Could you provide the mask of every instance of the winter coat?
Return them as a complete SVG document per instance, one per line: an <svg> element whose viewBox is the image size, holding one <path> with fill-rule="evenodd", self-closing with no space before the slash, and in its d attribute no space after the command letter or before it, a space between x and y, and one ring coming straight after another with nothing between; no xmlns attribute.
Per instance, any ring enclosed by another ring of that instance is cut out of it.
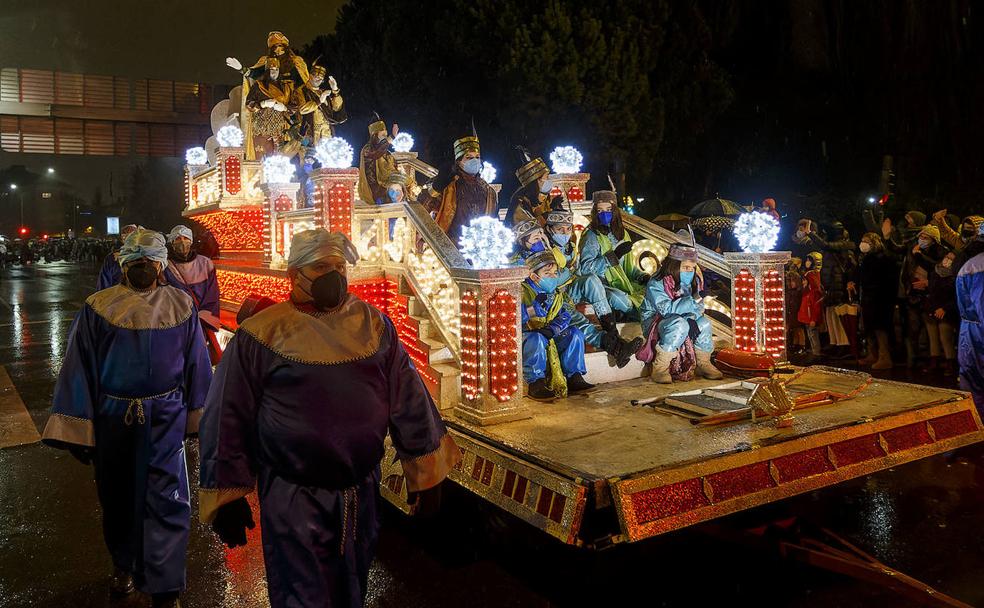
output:
<svg viewBox="0 0 984 608"><path fill-rule="evenodd" d="M805 325L812 323L819 325L823 316L824 296L824 292L821 283L821 272L816 270L810 270L803 276L806 283L803 293L798 315L798 320Z"/></svg>

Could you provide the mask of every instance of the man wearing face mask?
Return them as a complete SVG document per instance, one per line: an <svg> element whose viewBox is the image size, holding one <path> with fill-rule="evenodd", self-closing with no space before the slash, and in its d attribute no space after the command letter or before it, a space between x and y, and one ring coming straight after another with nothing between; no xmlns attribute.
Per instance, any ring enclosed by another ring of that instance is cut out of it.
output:
<svg viewBox="0 0 984 608"><path fill-rule="evenodd" d="M442 173L418 195L418 202L436 211L435 221L456 245L462 233L462 227L469 225L472 219L482 216L490 216L494 214L498 201L496 191L481 177L482 163L479 139L473 130L473 135L462 137L453 143L454 164L451 171Z"/></svg>
<svg viewBox="0 0 984 608"><path fill-rule="evenodd" d="M543 216L550 208L554 198L551 194L553 185L549 175L550 171L545 162L540 157L532 158L529 152L523 147L518 147L525 162L515 173L520 185L510 198L506 216L507 222L518 215L521 209L534 216ZM564 197L557 197L561 202Z"/></svg>
<svg viewBox="0 0 984 608"><path fill-rule="evenodd" d="M590 223L581 236L579 246L580 263L579 272L583 275L595 275L601 279L606 288L607 298L614 310L633 319L638 319L638 310L645 296L646 289L643 282L649 278L631 262L632 241L627 238L615 192L610 190L595 191L592 196L593 203Z"/></svg>
<svg viewBox="0 0 984 608"><path fill-rule="evenodd" d="M97 291L110 287L119 283L122 277L122 271L118 259L119 251L114 251L105 257L97 282ZM125 242L126 238L138 229L144 228L135 224L128 224L123 227L120 232L120 239Z"/></svg>
<svg viewBox="0 0 984 608"><path fill-rule="evenodd" d="M387 200L385 181L397 168L396 161L390 149L392 138L387 134L386 125L377 115L377 120L369 125L369 140L363 147L360 153L360 167L358 187L359 199L367 203L384 204ZM393 138L399 133L398 125L393 124Z"/></svg>
<svg viewBox="0 0 984 608"><path fill-rule="evenodd" d="M192 230L185 225L175 225L167 236L169 247L168 257L169 263L164 273L167 283L186 292L194 302L204 329L207 340L210 344L214 342L214 332L220 328L219 292L214 264L209 258L197 254L192 248L194 237ZM214 361L218 361L218 351L213 350L212 355Z"/></svg>
<svg viewBox="0 0 984 608"><path fill-rule="evenodd" d="M620 368L625 367L644 341L639 337L629 342L621 338L605 288L598 276L590 274L583 275L578 272L579 257L573 234L574 212L563 208L563 203L555 198L550 211L546 215L546 231L550 239L550 248L558 266L561 287L575 304L586 302L592 306L600 327L593 324L581 312L575 311L573 322L582 332L588 345L603 350L612 356L615 365Z"/></svg>
<svg viewBox="0 0 984 608"><path fill-rule="evenodd" d="M292 239L287 269L292 288L289 300L269 307L243 321L226 349L209 393L201 435L201 516L230 548L247 543L245 530L255 525L246 495L257 489L269 597L272 608L363 605L378 532L377 510L381 461L387 431L402 463L412 505L421 505L462 457L387 316L347 291L347 266L358 261L356 249L343 234L318 229L299 232Z"/></svg>
<svg viewBox="0 0 984 608"><path fill-rule="evenodd" d="M117 595L130 594L135 588L152 595L154 607L179 605L176 597L185 585L185 556L189 535L191 509L183 438L196 434L211 377L211 368L192 300L183 291L158 283L168 259L163 235L153 231L138 230L130 234L119 254L123 282L89 296L70 329L66 353L54 391L52 412L44 430L44 443L67 450L84 464L94 464L99 501L102 508L104 538L115 568L110 590Z"/></svg>
<svg viewBox="0 0 984 608"><path fill-rule="evenodd" d="M959 252L969 243L975 239L981 225L984 225L984 217L977 215L970 215L964 218L960 224L959 231L952 229L947 220L947 209L943 209L934 213L930 223L939 229L942 242L946 243L954 251Z"/></svg>
<svg viewBox="0 0 984 608"><path fill-rule="evenodd" d="M920 334L925 325L924 309L929 287L929 276L943 259L944 252L940 242L939 230L935 226L925 225L919 232L915 242L906 253L901 272L901 288L905 296L905 338L907 366L913 367L918 356L918 343Z"/></svg>
<svg viewBox="0 0 984 608"><path fill-rule="evenodd" d="M528 396L533 400L548 401L573 393L586 391L595 387L582 377L586 372L584 357L584 337L581 331L573 322L573 316L577 311L559 288L558 268L552 252L541 251L528 256L525 261L530 271L530 277L523 282L522 324L523 328L523 359L524 379L528 386Z"/></svg>

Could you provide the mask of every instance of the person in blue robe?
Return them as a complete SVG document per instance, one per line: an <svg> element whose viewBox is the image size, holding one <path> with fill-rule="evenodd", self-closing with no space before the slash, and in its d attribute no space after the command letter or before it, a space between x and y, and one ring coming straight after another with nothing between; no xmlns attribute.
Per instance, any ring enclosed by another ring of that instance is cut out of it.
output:
<svg viewBox="0 0 984 608"><path fill-rule="evenodd" d="M299 232L292 239L287 272L293 288L289 300L269 307L243 321L224 352L209 394L201 434L200 515L229 547L246 544L245 530L255 525L246 495L257 491L269 597L271 607L360 606L364 601L370 564L375 551L381 462L387 431L402 463L411 505L422 505L461 457L421 379L400 342L392 322L379 311L347 291L347 265L359 260L353 244L342 234L318 229Z"/></svg>
<svg viewBox="0 0 984 608"><path fill-rule="evenodd" d="M961 320L958 347L959 380L961 388L971 393L978 412L984 414L984 253L978 253L964 262L959 271L956 281L956 298ZM966 249L977 250L984 242L984 224L981 225L976 242L969 243Z"/></svg>
<svg viewBox="0 0 984 608"><path fill-rule="evenodd" d="M595 388L582 377L587 372L584 357L585 334L573 323L574 314L579 314L559 286L558 267L552 252L547 250L532 254L525 259L531 275L522 283L523 301L521 312L523 335L522 355L524 379L528 386L527 395L534 400L546 401Z"/></svg>
<svg viewBox="0 0 984 608"><path fill-rule="evenodd" d="M704 316L704 297L700 294L703 287L697 263L697 250L693 247L674 243L659 271L648 283L641 309L643 334L648 341L638 355L641 360L652 363L652 380L661 383L691 379L695 367L697 374L709 379L720 379L724 375L712 364L713 341L710 321Z"/></svg>
<svg viewBox="0 0 984 608"><path fill-rule="evenodd" d="M604 285L611 308L627 318L638 320L640 306L644 297L646 276L632 264L632 242L625 231L615 191L607 190L593 192L593 203L590 223L581 236L579 242L579 274L598 277Z"/></svg>
<svg viewBox="0 0 984 608"><path fill-rule="evenodd" d="M113 251L105 257L99 274L97 280L97 290L102 290L120 283L122 277L122 273L118 258L118 251ZM143 229L143 227L134 224L130 224L123 227L120 232L120 237L123 242L130 234L138 229Z"/></svg>
<svg viewBox="0 0 984 608"><path fill-rule="evenodd" d="M91 295L70 327L66 354L54 390L52 411L44 430L43 441L48 445L69 450L82 463L93 462L99 501L102 508L104 538L115 568L111 590L118 595L138 589L153 596L155 606L178 606L177 595L185 587L185 559L191 511L184 443L185 436L196 435L212 373L193 302L182 290L159 284L161 269L167 264L164 236L151 230L132 231L119 254L124 282Z"/></svg>

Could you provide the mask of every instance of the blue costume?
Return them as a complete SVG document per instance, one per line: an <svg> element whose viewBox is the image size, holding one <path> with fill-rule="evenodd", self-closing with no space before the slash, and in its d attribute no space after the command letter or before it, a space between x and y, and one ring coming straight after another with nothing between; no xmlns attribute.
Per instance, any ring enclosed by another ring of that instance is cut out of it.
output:
<svg viewBox="0 0 984 608"><path fill-rule="evenodd" d="M211 376L211 368L193 303L186 294L167 285L140 292L118 284L90 296L70 328L66 355L54 391L52 413L44 430L44 443L58 447L85 451L93 457L99 499L102 507L104 537L115 567L133 575L137 587L147 593L179 592L185 586L185 559L191 511L184 445L185 435L196 434Z"/></svg>
<svg viewBox="0 0 984 608"><path fill-rule="evenodd" d="M171 257L164 273L167 283L182 290L191 296L199 311L205 311L218 318L220 312L219 297L219 292L214 264L208 257L192 253L193 257L188 261L183 262Z"/></svg>
<svg viewBox="0 0 984 608"><path fill-rule="evenodd" d="M523 284L522 322L523 326L523 368L525 381L529 384L548 377L551 387L558 396L566 396L566 378L574 374L586 374L586 367L584 357L584 335L573 322L574 315L579 314L565 297L562 291L546 291L528 278ZM550 334L549 339L544 333Z"/></svg>
<svg viewBox="0 0 984 608"><path fill-rule="evenodd" d="M956 279L956 297L961 319L958 347L958 360L960 371L960 384L963 389L971 392L976 406L979 412L984 412L984 324L984 259L984 252L971 257L961 268Z"/></svg>
<svg viewBox="0 0 984 608"><path fill-rule="evenodd" d="M619 264L613 264L610 256L620 244L630 242L624 238L620 240L610 231L604 234L589 228L582 233L580 240L580 258L578 271L581 276L594 276L600 279L604 287L608 301L612 309L625 313L630 313L638 308L642 301L644 288L638 283L640 272L627 263L631 256L624 256Z"/></svg>
<svg viewBox="0 0 984 608"><path fill-rule="evenodd" d="M658 345L663 351L677 351L691 333L691 322L695 323L698 332L694 343L696 349L708 352L713 350L712 328L709 320L703 315L704 309L703 302L698 303L694 300L689 287L682 290L675 289L672 278L666 277L670 280L655 278L648 283L644 300L641 307L643 336L650 336L654 324L658 325L656 329L659 338Z"/></svg>
<svg viewBox="0 0 984 608"><path fill-rule="evenodd" d="M381 462L387 431L402 462L408 490L415 493L438 485L461 456L389 319L350 293L337 310L322 313L310 305L285 302L271 306L243 322L225 350L209 395L201 433L201 520L212 521L220 508L258 490L263 546L270 600L272 607L362 606L378 531L377 512Z"/></svg>
<svg viewBox="0 0 984 608"><path fill-rule="evenodd" d="M97 292L120 283L122 276L122 270L117 256L117 252L112 252L105 258L97 280Z"/></svg>

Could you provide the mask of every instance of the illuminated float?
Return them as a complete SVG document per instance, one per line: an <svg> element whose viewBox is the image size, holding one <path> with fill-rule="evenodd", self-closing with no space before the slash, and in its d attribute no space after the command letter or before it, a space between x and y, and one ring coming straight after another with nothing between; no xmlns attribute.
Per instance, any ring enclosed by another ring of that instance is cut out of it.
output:
<svg viewBox="0 0 984 608"><path fill-rule="evenodd" d="M183 214L211 232L222 250L216 264L223 308L233 313L250 294L285 300L289 290L285 266L292 234L316 226L349 234L363 258L349 276L350 290L388 314L465 456L450 478L480 497L568 544L593 547L642 539L976 442L984 437L980 419L967 393L872 379L867 375L813 366L787 377L658 385L649 381L641 362L621 370L611 367L604 352L587 355L592 381L602 383L594 393L543 405L524 398L521 355L520 286L528 271L479 250L502 241L494 224L482 220L460 252L418 203L374 205L357 200L358 169L353 167L353 148L336 134L320 138L312 148L318 166L301 178L284 160L291 150L249 154L241 90L213 111L213 136L201 151L188 151ZM705 281L719 289L717 303L708 306L717 345L784 362L783 264L789 254L765 251L775 228L758 213L739 224L747 252L723 255L698 246ZM571 203L579 229L586 225L592 202L584 198L590 174L581 172L581 154L563 146L552 155L554 191ZM624 214L625 227L634 240L633 254L649 273L673 243L691 241L635 215ZM412 136L399 137L394 155L409 184L431 179L437 171L412 153ZM702 413L697 409L674 412L667 404L684 390L729 396L733 406ZM382 495L406 511L403 473L390 448L383 462ZM785 421L795 408L794 424L772 424ZM633 406L632 402L659 405L658 409ZM486 165L485 175L494 180L494 168Z"/></svg>

